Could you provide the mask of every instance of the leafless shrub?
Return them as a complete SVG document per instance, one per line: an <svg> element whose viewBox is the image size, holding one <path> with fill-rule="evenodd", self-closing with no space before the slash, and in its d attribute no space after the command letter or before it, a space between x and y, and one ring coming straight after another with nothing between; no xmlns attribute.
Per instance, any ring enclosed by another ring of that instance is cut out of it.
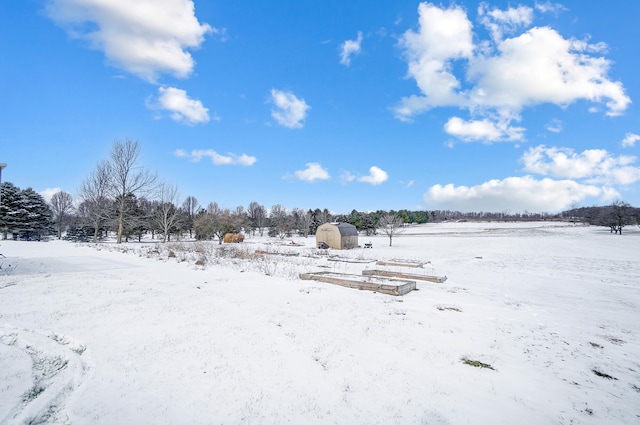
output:
<svg viewBox="0 0 640 425"><path fill-rule="evenodd" d="M212 256L212 252L213 248L211 243L198 241L192 246L195 254L196 260L195 264L198 266L204 266L209 263Z"/></svg>

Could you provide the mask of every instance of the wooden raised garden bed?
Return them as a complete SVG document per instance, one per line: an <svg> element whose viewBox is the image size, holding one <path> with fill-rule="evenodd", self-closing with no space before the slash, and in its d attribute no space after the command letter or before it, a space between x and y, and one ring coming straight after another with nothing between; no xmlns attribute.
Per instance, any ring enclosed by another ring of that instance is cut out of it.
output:
<svg viewBox="0 0 640 425"><path fill-rule="evenodd" d="M421 262L400 260L390 259L392 260L381 260L377 261L376 265L387 266L400 267L419 268L423 267L425 263Z"/></svg>
<svg viewBox="0 0 640 425"><path fill-rule="evenodd" d="M362 274L366 276L381 276L395 278L414 280L430 281L436 283L442 283L446 281L447 277L445 276L437 276L427 275L412 273L408 273L385 270L377 270L363 270Z"/></svg>
<svg viewBox="0 0 640 425"><path fill-rule="evenodd" d="M376 276L367 276L329 272L317 272L315 273L304 273L299 276L302 280L313 280L321 282L328 283L361 290L367 290L395 296L403 295L416 289L416 282L404 279L387 278Z"/></svg>

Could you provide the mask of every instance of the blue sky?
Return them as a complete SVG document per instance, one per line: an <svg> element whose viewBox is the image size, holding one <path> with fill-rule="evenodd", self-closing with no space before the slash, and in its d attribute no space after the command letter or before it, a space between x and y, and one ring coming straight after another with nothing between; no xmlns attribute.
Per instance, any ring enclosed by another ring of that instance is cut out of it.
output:
<svg viewBox="0 0 640 425"><path fill-rule="evenodd" d="M308 1L225 1L147 0L131 5L129 0L21 0L0 4L0 161L8 164L2 177L22 188L31 187L47 196L60 189L73 194L98 161L106 159L114 140L137 139L142 147L141 162L166 182L177 185L182 197L195 196L203 206L213 201L230 208L256 201L268 207L279 203L288 208L328 208L335 212L384 209L448 209L464 211L555 212L577 205L605 204L619 199L640 207L640 109L639 49L636 36L640 2L623 0L613 7L600 2L524 2Z"/></svg>

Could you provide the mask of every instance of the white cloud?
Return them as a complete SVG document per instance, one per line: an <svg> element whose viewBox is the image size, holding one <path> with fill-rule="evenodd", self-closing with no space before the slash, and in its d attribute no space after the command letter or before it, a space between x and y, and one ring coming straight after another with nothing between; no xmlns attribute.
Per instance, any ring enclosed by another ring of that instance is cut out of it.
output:
<svg viewBox="0 0 640 425"><path fill-rule="evenodd" d="M356 180L357 177L348 171L343 171L340 177L340 181L343 183L350 183Z"/></svg>
<svg viewBox="0 0 640 425"><path fill-rule="evenodd" d="M182 78L189 76L194 66L194 60L187 50L198 48L204 40L206 34L219 31L206 24L198 22L192 0L142 0L138 1L122 0L50 0L47 9L49 16L59 25L65 28L71 36L88 41L92 48L103 51L110 64L154 83L159 75L165 73Z"/></svg>
<svg viewBox="0 0 640 425"><path fill-rule="evenodd" d="M361 53L361 45L363 38L363 34L359 30L356 40L348 40L344 41L341 45L340 59L340 63L346 66L350 66L351 60L351 56Z"/></svg>
<svg viewBox="0 0 640 425"><path fill-rule="evenodd" d="M44 199L47 203L50 203L53 196L55 194L62 191L62 189L58 187L54 187L56 188L47 188L39 192L38 192Z"/></svg>
<svg viewBox="0 0 640 425"><path fill-rule="evenodd" d="M562 126L562 121L557 119L553 119L546 127L546 128L549 132L558 133L562 132L563 127Z"/></svg>
<svg viewBox="0 0 640 425"><path fill-rule="evenodd" d="M561 12L568 10L565 6L559 3L553 3L549 1L543 3L537 2L535 4L535 9L543 13L551 13L557 16Z"/></svg>
<svg viewBox="0 0 640 425"><path fill-rule="evenodd" d="M400 40L408 66L408 76L416 81L420 93L402 98L393 110L397 119L410 122L414 116L436 107L452 106L468 110L473 117L464 129L462 120L450 122L448 127L458 123L461 136L486 142L487 138L470 138L475 133L469 124L481 124L489 136L496 137L496 130L487 119L510 129L510 120L520 120L522 109L539 104L553 104L563 107L580 100L585 100L597 105L604 105L608 116L622 115L631 101L620 82L611 80L608 75L611 62L603 56L606 50L605 43L591 44L584 40L566 39L551 27L535 27L508 38L502 38L512 33L523 30L532 23L532 9L527 7L510 8L506 10L492 9L483 4L479 9L480 21L488 26L492 40L478 40L465 11L460 6L441 7L428 3L421 3L418 9L419 17L419 29L406 31ZM552 4L546 3L537 5L537 10L550 11ZM518 136L510 140L521 140Z"/></svg>
<svg viewBox="0 0 640 425"><path fill-rule="evenodd" d="M503 34L515 32L519 27L525 27L530 25L533 19L533 9L526 6L519 6L516 8L510 7L506 10L502 10L495 8L489 11L487 3L481 3L478 9L478 14L480 18L480 22L488 29L491 34L492 38L496 42L502 40Z"/></svg>
<svg viewBox="0 0 640 425"><path fill-rule="evenodd" d="M293 93L272 89L271 92L272 101L276 107L271 113L272 117L282 126L293 129L303 127L303 122L307 116L307 112L311 107L302 99L297 98Z"/></svg>
<svg viewBox="0 0 640 425"><path fill-rule="evenodd" d="M522 140L524 129L520 127L513 127L509 126L509 120L502 120L497 122L493 122L488 119L465 121L458 117L453 117L448 120L444 127L445 132L462 140L467 142L476 141L481 141L488 143L502 141L507 141Z"/></svg>
<svg viewBox="0 0 640 425"><path fill-rule="evenodd" d="M204 107L201 101L189 98L185 90L178 89L173 87L159 87L158 92L158 98L154 101L148 103L148 107L152 109L159 109L169 111L173 120L191 125L208 122L210 119L208 112L208 108ZM219 120L219 117L215 114L214 119Z"/></svg>
<svg viewBox="0 0 640 425"><path fill-rule="evenodd" d="M525 171L545 176L540 179L530 175L491 180L475 186L434 185L424 194L424 200L429 208L468 211L498 212L502 211L519 212L557 212L590 198L594 201L609 202L620 198L620 193L616 187L623 187L640 181L640 168L633 165L638 158L631 156L615 156L602 149L592 149L577 153L569 148L551 148L541 145L526 151L521 158Z"/></svg>
<svg viewBox="0 0 640 425"><path fill-rule="evenodd" d="M378 185L388 180L388 176L387 172L376 166L372 166L369 170L369 175L360 177L357 180L360 182L367 183L373 185Z"/></svg>
<svg viewBox="0 0 640 425"><path fill-rule="evenodd" d="M610 188L590 185L584 185L571 180L555 180L548 178L538 180L530 176L511 177L500 180L492 180L475 186L433 185L424 195L424 200L428 208L435 209L448 209L466 212L473 211L496 212L508 211L512 213L525 211L534 212L556 212L568 208L571 204L593 197L609 200L619 195L616 191Z"/></svg>
<svg viewBox="0 0 640 425"><path fill-rule="evenodd" d="M632 147L634 146L636 142L640 141L640 135L632 133L627 133L624 138L622 142L622 146L625 147Z"/></svg>
<svg viewBox="0 0 640 425"><path fill-rule="evenodd" d="M174 154L178 157L190 159L193 162L200 162L202 158L208 157L214 165L233 165L252 166L257 161L256 157L243 154L239 155L230 153L226 155L222 155L211 149L203 150L192 150L190 153L182 149L177 149Z"/></svg>
<svg viewBox="0 0 640 425"><path fill-rule="evenodd" d="M460 83L452 71L452 60L467 59L472 57L474 47L472 39L471 24L462 8L457 6L452 6L446 10L428 3L421 3L418 8L419 16L419 31L408 30L399 41L404 50L408 64L408 76L415 80L422 94L418 96L412 96L402 99L400 104L395 109L395 116L399 119L407 121L411 119L413 115L437 106L458 105L465 103L464 97L454 91L460 87Z"/></svg>
<svg viewBox="0 0 640 425"><path fill-rule="evenodd" d="M322 167L319 163L307 163L306 165L307 169L295 171L294 176L298 179L303 181L312 182L318 180L327 180L331 178L327 170Z"/></svg>
<svg viewBox="0 0 640 425"><path fill-rule="evenodd" d="M544 144L530 149L523 154L522 159L525 171L531 172L542 175L547 175L559 178L581 179L588 183L594 184L598 183L610 185L628 185L640 181L640 168L632 165L638 158L631 156L620 156L616 157L603 149L592 149L577 153L568 148L547 148Z"/></svg>
<svg viewBox="0 0 640 425"><path fill-rule="evenodd" d="M620 115L627 107L631 100L625 95L622 83L610 81L607 77L610 62L604 58L587 55L588 47L583 43L565 39L553 29L546 27L536 27L517 37L505 40L497 45L497 55L477 57L470 63L469 78L476 83L469 94L472 106L512 110L517 113L524 107L538 104L549 103L565 106L575 101L583 99L598 103L604 102L608 108L607 115Z"/></svg>

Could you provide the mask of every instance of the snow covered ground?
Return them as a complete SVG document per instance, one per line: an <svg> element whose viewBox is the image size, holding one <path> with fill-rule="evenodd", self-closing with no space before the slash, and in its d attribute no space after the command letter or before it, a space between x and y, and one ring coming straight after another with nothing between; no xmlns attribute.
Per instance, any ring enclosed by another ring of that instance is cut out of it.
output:
<svg viewBox="0 0 640 425"><path fill-rule="evenodd" d="M11 271L0 276L0 424L49 423L94 424L301 424L640 424L640 229L630 228L621 238L604 228L548 223L447 223L410 227L389 246L385 236L360 237L361 245L370 240L375 248L329 253L331 260L314 248L314 238L294 238L300 246L255 237L224 249L239 250L239 255L216 254L215 247L187 242L166 246L147 243L84 245L55 241L45 243L1 241L2 267ZM446 283L417 282L418 290L398 297L295 278L299 272L321 271L356 273L375 267L374 259L401 259L425 262L423 272L447 276ZM208 255L209 262L203 266L194 263ZM269 254L255 256L256 249Z"/></svg>

